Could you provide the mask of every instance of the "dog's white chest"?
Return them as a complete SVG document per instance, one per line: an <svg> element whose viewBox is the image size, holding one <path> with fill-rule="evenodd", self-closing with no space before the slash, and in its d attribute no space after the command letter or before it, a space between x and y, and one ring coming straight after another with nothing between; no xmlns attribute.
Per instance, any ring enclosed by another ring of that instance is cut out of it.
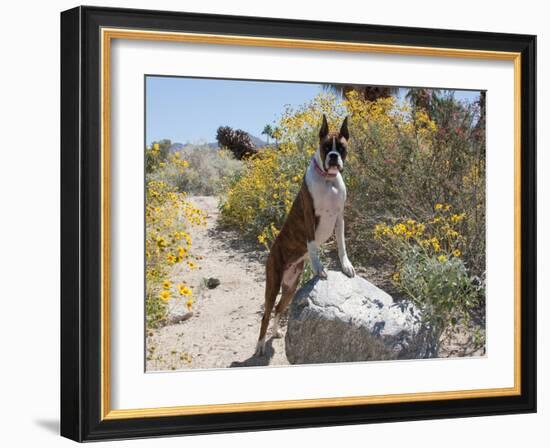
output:
<svg viewBox="0 0 550 448"><path fill-rule="evenodd" d="M337 217L343 212L346 196L346 188L340 174L336 178L328 180L320 179L313 176L306 176L306 182L314 203L315 213L319 220L316 229L315 236L315 240L318 244L322 244L328 240L334 231Z"/></svg>

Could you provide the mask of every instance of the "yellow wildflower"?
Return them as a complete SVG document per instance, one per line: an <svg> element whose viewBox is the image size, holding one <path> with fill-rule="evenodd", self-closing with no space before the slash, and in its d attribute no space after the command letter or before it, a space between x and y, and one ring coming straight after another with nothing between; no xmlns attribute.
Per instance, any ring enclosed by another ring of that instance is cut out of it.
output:
<svg viewBox="0 0 550 448"><path fill-rule="evenodd" d="M406 231L406 227L404 224L400 223L393 226L393 232L397 235L404 234Z"/></svg>
<svg viewBox="0 0 550 448"><path fill-rule="evenodd" d="M178 285L178 288L180 295L185 296L190 296L192 293L192 289L186 285L185 284L182 284Z"/></svg>
<svg viewBox="0 0 550 448"><path fill-rule="evenodd" d="M456 223L459 222L465 218L465 213L461 213L463 214L455 214L451 216L451 218L452 222Z"/></svg>

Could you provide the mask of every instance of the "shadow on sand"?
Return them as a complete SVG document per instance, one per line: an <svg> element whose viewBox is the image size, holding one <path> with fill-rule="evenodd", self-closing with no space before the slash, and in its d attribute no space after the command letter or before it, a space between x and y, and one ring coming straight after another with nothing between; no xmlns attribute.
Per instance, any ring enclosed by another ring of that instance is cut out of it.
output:
<svg viewBox="0 0 550 448"><path fill-rule="evenodd" d="M266 343L265 349L265 353L261 356L254 354L249 358L243 361L235 361L230 364L229 368L238 367L247 367L268 366L275 353L273 346L273 340L271 337Z"/></svg>

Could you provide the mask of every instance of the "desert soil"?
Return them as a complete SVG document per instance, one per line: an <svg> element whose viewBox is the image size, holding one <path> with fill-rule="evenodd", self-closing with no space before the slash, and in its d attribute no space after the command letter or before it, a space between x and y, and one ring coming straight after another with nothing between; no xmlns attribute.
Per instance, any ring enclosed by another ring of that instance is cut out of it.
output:
<svg viewBox="0 0 550 448"><path fill-rule="evenodd" d="M193 254L204 259L196 261L200 267L191 271L179 266L172 271L171 279L176 285L184 280L194 291L193 315L186 320L169 324L159 329L149 331L147 338L147 370L168 370L277 365L287 365L283 339L268 339L266 356L258 357L254 354L263 309L264 265L266 253L244 243L236 231L224 229L218 222L218 198L209 196L195 196L188 199L208 215L206 227L195 227L191 231ZM188 313L184 300L174 299L170 302L168 321L174 322ZM210 290L205 284L207 278L215 278L220 281L220 285Z"/></svg>

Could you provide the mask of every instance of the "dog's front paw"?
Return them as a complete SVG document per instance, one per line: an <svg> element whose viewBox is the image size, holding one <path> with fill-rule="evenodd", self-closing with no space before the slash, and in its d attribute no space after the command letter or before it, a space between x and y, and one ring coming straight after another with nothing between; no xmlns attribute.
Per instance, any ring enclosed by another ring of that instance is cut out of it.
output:
<svg viewBox="0 0 550 448"><path fill-rule="evenodd" d="M355 276L355 270L351 263L347 257L345 257L342 261L341 266L342 264L342 272L351 278Z"/></svg>
<svg viewBox="0 0 550 448"><path fill-rule="evenodd" d="M321 279L327 279L327 274L320 260L312 260L312 271L314 275L319 277Z"/></svg>

